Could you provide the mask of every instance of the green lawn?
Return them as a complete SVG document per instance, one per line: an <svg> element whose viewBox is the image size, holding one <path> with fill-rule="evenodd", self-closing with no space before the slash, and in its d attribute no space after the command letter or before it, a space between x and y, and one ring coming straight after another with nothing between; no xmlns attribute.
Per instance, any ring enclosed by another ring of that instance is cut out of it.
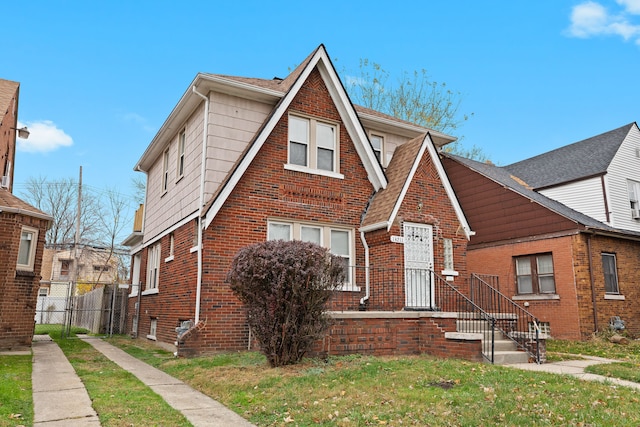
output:
<svg viewBox="0 0 640 427"><path fill-rule="evenodd" d="M306 360L301 365L271 369L260 354L250 352L230 353L191 359L177 359L145 341L119 337L110 341L132 354L184 381L234 410L259 426L292 425L308 426L313 425L365 426L372 425L425 425L438 426L463 425L594 425L640 426L640 391L583 381L567 376L522 371L510 368L450 359L437 359L425 356L389 357L354 356L330 358L326 361Z"/></svg>
<svg viewBox="0 0 640 427"><path fill-rule="evenodd" d="M32 425L33 421L33 411L31 381L32 363L31 355L0 355L0 426L9 426Z"/></svg>

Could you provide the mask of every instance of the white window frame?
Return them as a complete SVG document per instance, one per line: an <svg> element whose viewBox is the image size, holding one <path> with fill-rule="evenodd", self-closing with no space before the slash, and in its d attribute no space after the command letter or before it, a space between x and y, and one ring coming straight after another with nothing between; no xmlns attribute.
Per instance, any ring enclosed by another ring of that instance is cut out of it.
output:
<svg viewBox="0 0 640 427"><path fill-rule="evenodd" d="M178 138L177 151L177 157L176 174L178 180L184 176L185 163L186 141L186 129L183 129L179 134Z"/></svg>
<svg viewBox="0 0 640 427"><path fill-rule="evenodd" d="M288 137L288 143L287 147L288 153L287 164L284 165L285 169L294 171L322 175L340 179L344 179L344 175L340 173L339 167L340 161L339 144L340 138L339 131L339 125L326 120L322 120L297 114L289 114L289 121L290 123L296 120L307 123L307 131L306 140L300 139L295 139L291 133L293 126L289 126L290 131ZM306 156L305 165L295 164L291 162L291 148L292 144L297 144L306 145ZM324 126L329 127L333 132L334 139L332 147L320 146L320 142L318 136L318 128ZM319 150L332 150L332 170L320 169L318 166L318 156Z"/></svg>
<svg viewBox="0 0 640 427"><path fill-rule="evenodd" d="M39 230L33 227L23 226L21 230L20 237L16 269L24 271L34 271L35 257L39 233ZM23 246L23 236L30 236L25 240L30 242L29 246L26 250L26 263L20 261L21 255L25 249Z"/></svg>
<svg viewBox="0 0 640 427"><path fill-rule="evenodd" d="M349 272L347 279L340 290L347 291L358 291L361 289L356 286L355 279L353 272L355 248L354 234L352 229L328 224L307 223L301 222L274 220L269 220L267 224L267 234L266 239L269 240L270 230L272 225L288 226L290 230L290 235L289 240L302 240L302 234L301 232L303 228L311 228L320 229L320 245L328 249L333 254L331 250L331 232L335 231L348 233L348 255L340 254L334 254L346 259Z"/></svg>
<svg viewBox="0 0 640 427"><path fill-rule="evenodd" d="M157 318L150 318L150 322L149 333L146 338L153 340L157 340L156 336L157 334Z"/></svg>
<svg viewBox="0 0 640 427"><path fill-rule="evenodd" d="M173 232L169 234L169 256L163 260L165 263L174 260L174 255L175 237Z"/></svg>
<svg viewBox="0 0 640 427"><path fill-rule="evenodd" d="M130 296L137 296L138 292L138 289L140 285L141 261L141 253L137 253L133 255L132 265L132 276L131 278L132 284Z"/></svg>
<svg viewBox="0 0 640 427"><path fill-rule="evenodd" d="M378 133L370 133L370 140L374 153L382 166L385 166L384 161L385 161L384 157L384 153L385 137ZM380 147L377 149L374 143L374 139L380 140Z"/></svg>
<svg viewBox="0 0 640 427"><path fill-rule="evenodd" d="M147 274L146 281L145 290L142 294L144 295L158 292L159 286L160 263L161 249L161 245L158 241L158 243L148 247L147 260Z"/></svg>
<svg viewBox="0 0 640 427"><path fill-rule="evenodd" d="M163 156L163 162L162 183L162 194L166 193L168 191L169 171L169 151L168 149L164 151Z"/></svg>
<svg viewBox="0 0 640 427"><path fill-rule="evenodd" d="M632 180L627 180L628 185L629 199L632 219L636 220L640 220L640 182Z"/></svg>

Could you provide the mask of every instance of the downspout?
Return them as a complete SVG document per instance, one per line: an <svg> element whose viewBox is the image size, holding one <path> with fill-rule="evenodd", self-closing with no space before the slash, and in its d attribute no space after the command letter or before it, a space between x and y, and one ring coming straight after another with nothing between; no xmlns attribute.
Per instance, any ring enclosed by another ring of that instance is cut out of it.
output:
<svg viewBox="0 0 640 427"><path fill-rule="evenodd" d="M205 106L203 125L202 150L200 188L198 218L198 234L197 267L197 279L194 324L198 324L200 316L200 310L202 279L202 257L202 241L203 235L202 218L202 214L204 202L204 192L207 151L207 136L209 116L209 97L197 91L195 85L192 88L193 93L199 96L204 100Z"/></svg>
<svg viewBox="0 0 640 427"><path fill-rule="evenodd" d="M365 261L365 296L360 299L360 307L363 308L366 302L370 296L370 272L369 265L370 267L369 252L369 247L365 238L365 234L362 230L360 233L360 237L363 244L364 249Z"/></svg>
<svg viewBox="0 0 640 427"><path fill-rule="evenodd" d="M592 257L591 240L592 234L587 235L587 241L589 264L589 271L591 288L592 296L593 316L594 322L594 332L598 332L598 323L597 316L596 299L595 284L592 265Z"/></svg>

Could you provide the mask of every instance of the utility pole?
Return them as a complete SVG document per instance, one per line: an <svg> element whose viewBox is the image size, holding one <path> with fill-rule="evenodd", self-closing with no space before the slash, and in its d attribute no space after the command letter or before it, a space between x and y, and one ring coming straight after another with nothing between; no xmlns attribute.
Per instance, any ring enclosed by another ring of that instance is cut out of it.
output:
<svg viewBox="0 0 640 427"><path fill-rule="evenodd" d="M73 299L76 293L78 276L80 252L79 250L81 215L82 191L82 166L80 166L79 171L78 196L77 201L76 227L74 239L73 250L74 260L72 282L70 283L67 301L67 310L66 337L70 336L73 311Z"/></svg>

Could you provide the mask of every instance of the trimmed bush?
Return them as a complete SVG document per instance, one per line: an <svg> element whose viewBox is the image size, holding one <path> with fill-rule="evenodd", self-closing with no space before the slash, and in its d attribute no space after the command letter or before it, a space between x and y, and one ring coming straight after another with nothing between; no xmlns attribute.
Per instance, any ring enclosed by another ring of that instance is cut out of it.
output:
<svg viewBox="0 0 640 427"><path fill-rule="evenodd" d="M272 367L294 364L301 360L316 339L321 338L330 325L331 319L324 311L332 292L338 288L345 280L344 263L342 258L331 255L327 249L312 243L297 241L279 241L262 242L241 249L234 258L228 278L234 293L246 307L249 325L261 348Z"/></svg>

